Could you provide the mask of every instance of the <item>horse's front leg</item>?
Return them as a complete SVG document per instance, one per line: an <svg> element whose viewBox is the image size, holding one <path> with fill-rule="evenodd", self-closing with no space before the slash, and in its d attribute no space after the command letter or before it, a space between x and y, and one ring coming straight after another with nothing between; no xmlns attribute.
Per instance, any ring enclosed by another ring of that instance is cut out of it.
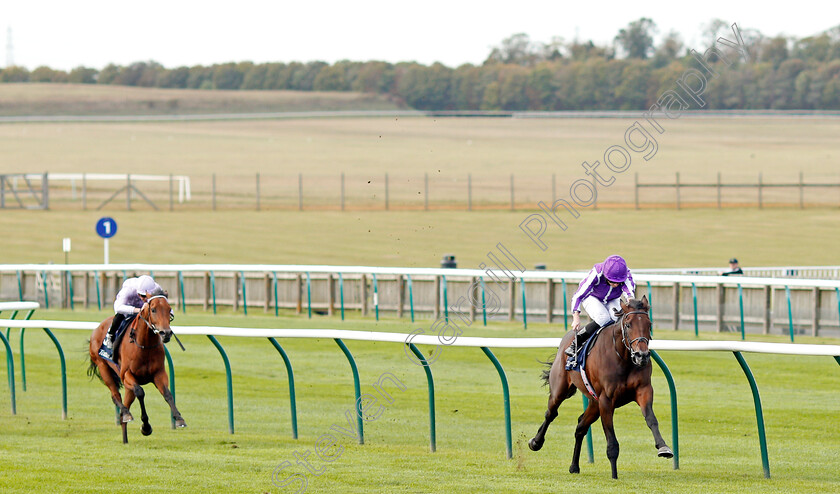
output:
<svg viewBox="0 0 840 494"><path fill-rule="evenodd" d="M141 422L142 420L141 432L145 437L151 434L153 430L149 422L148 417L146 410L144 401L145 393L143 389L140 385L135 385L134 389L134 393L139 401L141 408Z"/></svg>
<svg viewBox="0 0 840 494"><path fill-rule="evenodd" d="M606 393L599 397L599 406L602 423L606 439L607 445L606 453L611 464L612 478L617 480L617 461L619 454L619 444L615 435L613 423L614 405L611 399L606 396Z"/></svg>
<svg viewBox="0 0 840 494"><path fill-rule="evenodd" d="M600 412L598 403L594 400L590 400L587 409L580 416L578 420L578 424L575 430L575 444L572 462L568 472L573 473L580 473L579 462L583 438L585 437L590 426L598 419Z"/></svg>
<svg viewBox="0 0 840 494"><path fill-rule="evenodd" d="M664 440L660 433L658 421L653 411L652 405L653 401L653 387L650 385L637 389L636 401L640 407L646 422L652 432L655 442L655 446L658 450L658 456L666 458L673 458L673 453Z"/></svg>
<svg viewBox="0 0 840 494"><path fill-rule="evenodd" d="M168 382L168 377L165 371L160 370L154 377L154 384L170 407L172 416L175 420L175 426L179 428L187 427L185 421L176 407L175 400L167 386Z"/></svg>

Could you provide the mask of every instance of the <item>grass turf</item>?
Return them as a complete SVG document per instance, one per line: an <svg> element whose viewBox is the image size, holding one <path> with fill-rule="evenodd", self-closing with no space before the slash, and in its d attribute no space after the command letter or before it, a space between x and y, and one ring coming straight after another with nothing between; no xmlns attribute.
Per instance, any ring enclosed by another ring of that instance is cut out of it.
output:
<svg viewBox="0 0 840 494"><path fill-rule="evenodd" d="M406 391L391 390L395 400L377 420L365 424L365 446L337 434L342 455L330 464L309 457L321 475L307 474L309 492L544 492L548 490L623 492L830 492L840 488L837 472L839 432L831 425L840 407L837 364L830 358L746 354L762 392L772 479L762 477L752 400L746 380L732 355L724 352L660 352L676 378L679 401L681 470L673 471L671 461L656 458L651 435L634 403L616 411L616 430L621 446L618 481L610 481L603 434L597 423L593 429L595 465L583 462L579 477L566 473L571 454L573 425L582 409L578 395L564 403L540 453L529 452L526 443L542 420L547 395L537 377L550 350L494 349L510 379L514 460L504 458L503 411L498 377L478 348L447 348L432 368L436 385L438 452L429 453L426 381L422 371L408 362L399 345L347 341L359 365L363 393L374 392L372 385L383 372L393 372L406 386ZM183 337L187 353L173 347L178 405L190 427L177 431L169 430L168 409L155 390L147 392L149 413L155 432L150 438L139 435L139 420L129 426L130 445L122 446L106 387L85 377L87 333L56 330L68 359L69 418L61 421L57 353L43 332L28 330L26 337L27 392L22 392L18 367L18 415L10 416L7 387L0 395L6 404L0 415L4 461L0 473L0 488L5 492L106 492L128 481L134 490L148 489L157 492L294 492L298 482L281 489L272 484L272 471L285 460L291 463L287 473L303 473L293 454L314 451L315 442L335 424L346 427L345 411L352 406L353 388L348 365L335 343L327 340L281 340L295 367L300 439L291 439L287 382L282 361L268 342L254 339L220 338L232 361L236 433L228 434L223 362L206 337ZM178 317L177 323L264 327L330 327L405 332L411 329L404 321L315 318L222 315L213 317L195 310ZM464 333L473 336L557 336L561 329L533 323L526 334L512 324L492 323L487 328L471 327ZM668 389L660 370L654 370L655 408L666 440L671 443ZM42 311L40 318L99 320L107 313ZM690 339L694 335L657 328L656 337ZM727 337L710 333L705 339Z"/></svg>
<svg viewBox="0 0 840 494"><path fill-rule="evenodd" d="M564 233L550 223L543 238L549 249L542 253L518 227L530 213L487 211L469 213L448 211L428 212L214 212L110 212L119 225L117 235L110 240L111 262L162 263L239 263L376 265L422 267L437 266L443 254L455 253L460 267L477 267L500 241L529 268L542 261L551 269L588 269L596 261L616 252L626 257L633 268L724 265L728 257L737 256L744 266L801 265L837 265L835 247L840 241L840 215L833 209L779 210L739 209L730 211L700 210L583 211L579 219L570 221L568 230ZM3 260L8 263L63 263L62 237L72 237L71 263L97 263L102 261L102 240L94 234L94 226L102 212L51 211L47 212L7 211L0 215L0 230L4 231Z"/></svg>

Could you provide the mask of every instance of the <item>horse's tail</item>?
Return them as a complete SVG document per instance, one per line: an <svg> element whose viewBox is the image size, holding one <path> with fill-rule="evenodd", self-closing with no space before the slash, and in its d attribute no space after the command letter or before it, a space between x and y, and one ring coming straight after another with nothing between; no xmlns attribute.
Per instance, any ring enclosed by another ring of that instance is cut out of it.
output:
<svg viewBox="0 0 840 494"><path fill-rule="evenodd" d="M87 370L87 374L91 381L94 377L98 378L104 385L104 381L100 373L99 367L96 363L94 356L90 356L90 362ZM113 379L117 384L119 388L122 388L122 383L117 373L108 365L108 371Z"/></svg>
<svg viewBox="0 0 840 494"><path fill-rule="evenodd" d="M541 371L541 375L540 377L543 382L543 386L547 386L549 384L550 372L551 368L553 364L553 360L550 358L546 361L538 361L547 367Z"/></svg>

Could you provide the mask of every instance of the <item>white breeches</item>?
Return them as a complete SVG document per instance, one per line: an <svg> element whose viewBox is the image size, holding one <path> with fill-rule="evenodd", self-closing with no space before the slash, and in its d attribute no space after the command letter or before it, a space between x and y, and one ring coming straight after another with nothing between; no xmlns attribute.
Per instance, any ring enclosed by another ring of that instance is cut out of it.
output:
<svg viewBox="0 0 840 494"><path fill-rule="evenodd" d="M592 320L597 322L602 326L617 320L613 313L613 309L620 309L620 299L616 299L609 301L605 304L600 300L592 296L590 296L582 301L581 305Z"/></svg>

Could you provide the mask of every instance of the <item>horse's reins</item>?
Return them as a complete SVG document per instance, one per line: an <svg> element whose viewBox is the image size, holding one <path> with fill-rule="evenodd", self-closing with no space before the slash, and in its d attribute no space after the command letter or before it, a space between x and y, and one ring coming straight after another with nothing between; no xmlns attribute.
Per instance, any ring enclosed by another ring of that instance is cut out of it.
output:
<svg viewBox="0 0 840 494"><path fill-rule="evenodd" d="M144 321L148 327L152 329L153 333L159 336L163 331L159 329L150 321L143 317L142 310L137 316ZM148 349L155 348L157 344L152 346L143 346L136 342L135 335L135 328L132 328L130 335L130 341L142 349ZM182 350L185 351L185 348L175 333L169 328L171 333L175 338ZM157 295L148 299L146 303L150 305L151 300L158 298L168 299L165 295ZM158 344L160 343L160 337L158 340Z"/></svg>
<svg viewBox="0 0 840 494"><path fill-rule="evenodd" d="M631 347L635 343L641 341L650 342L649 338L641 336L628 342L627 339L627 329L629 325L625 323L625 316L633 314L640 314L649 315L647 311L632 311L624 313L623 314L618 322L621 328L622 338L622 342L627 349L631 353L631 357L635 353ZM623 359L615 348L615 334L613 330L612 334L613 340L613 348L619 358Z"/></svg>

